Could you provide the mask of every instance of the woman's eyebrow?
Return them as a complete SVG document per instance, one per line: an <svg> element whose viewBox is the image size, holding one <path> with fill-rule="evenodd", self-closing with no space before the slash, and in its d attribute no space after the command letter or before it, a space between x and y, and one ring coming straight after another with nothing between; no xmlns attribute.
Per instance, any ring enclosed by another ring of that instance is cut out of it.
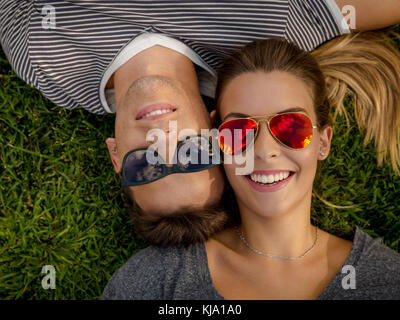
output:
<svg viewBox="0 0 400 320"><path fill-rule="evenodd" d="M249 115L241 113L233 112L231 113L230 113L224 117L223 121L226 121L224 120L230 117L239 118L243 118L250 117Z"/></svg>
<svg viewBox="0 0 400 320"><path fill-rule="evenodd" d="M226 115L223 120L224 122L227 118L231 117L238 118L244 118L251 117L251 116L246 114L235 112L233 112ZM277 113L277 114L289 112L298 112L300 111L305 113L308 115L309 115L305 108L302 108L298 107L296 108L292 108L286 109Z"/></svg>
<svg viewBox="0 0 400 320"><path fill-rule="evenodd" d="M278 113L293 112L303 112L307 114L308 116L309 114L305 108L299 107L295 107L297 108L290 108L285 110L281 112Z"/></svg>

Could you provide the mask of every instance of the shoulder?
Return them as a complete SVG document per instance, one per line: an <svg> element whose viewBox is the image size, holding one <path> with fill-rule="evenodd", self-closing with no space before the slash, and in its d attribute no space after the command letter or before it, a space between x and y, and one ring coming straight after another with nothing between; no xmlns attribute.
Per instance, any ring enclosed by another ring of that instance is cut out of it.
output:
<svg viewBox="0 0 400 320"><path fill-rule="evenodd" d="M400 254L384 245L382 239L373 237L356 227L349 233L341 236L347 240L351 240L352 244L351 250L340 269L325 291L321 295L320 299L348 300L363 300L367 299L380 300L385 300L400 299Z"/></svg>
<svg viewBox="0 0 400 320"><path fill-rule="evenodd" d="M197 246L190 246L186 248L174 246L175 247L164 248L151 246L141 250L135 254L121 267L115 272L108 282L105 288L101 299L106 300L128 300L165 299L169 291L168 286L174 286L174 277L182 266L193 260L189 258L196 254L196 250Z"/></svg>
<svg viewBox="0 0 400 320"><path fill-rule="evenodd" d="M400 254L394 250L386 246L381 238L374 238L359 229L356 232L356 237L359 232L358 246L359 256L359 262L364 266L375 270L375 271L392 273L400 279Z"/></svg>
<svg viewBox="0 0 400 320"><path fill-rule="evenodd" d="M395 298L400 299L400 254L389 247L385 246L381 238L374 238L357 228L355 236L354 247L352 251L354 258L357 286L361 289L369 292L374 297L381 297L385 299Z"/></svg>
<svg viewBox="0 0 400 320"><path fill-rule="evenodd" d="M162 298L162 290L165 274L165 270L168 266L168 262L174 259L179 249L175 247L167 248L162 248L151 246L137 252L121 267L115 272L108 282L101 298L108 300L119 299L123 300L128 299L153 299Z"/></svg>

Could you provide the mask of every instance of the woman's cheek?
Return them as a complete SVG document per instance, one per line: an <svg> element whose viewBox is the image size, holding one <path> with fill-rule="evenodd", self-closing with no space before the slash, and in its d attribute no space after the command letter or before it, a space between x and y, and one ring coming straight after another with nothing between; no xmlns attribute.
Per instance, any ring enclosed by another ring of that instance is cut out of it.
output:
<svg viewBox="0 0 400 320"><path fill-rule="evenodd" d="M237 169L236 165L232 164L224 164L223 166L227 177L229 182L234 189L234 187L239 177L235 173L236 167Z"/></svg>
<svg viewBox="0 0 400 320"><path fill-rule="evenodd" d="M236 169L238 168L236 165L232 164L225 164L223 165L228 181L235 193L237 198L240 198L240 195L242 195L246 193L246 186L242 183L244 183L243 176L239 175L236 174Z"/></svg>

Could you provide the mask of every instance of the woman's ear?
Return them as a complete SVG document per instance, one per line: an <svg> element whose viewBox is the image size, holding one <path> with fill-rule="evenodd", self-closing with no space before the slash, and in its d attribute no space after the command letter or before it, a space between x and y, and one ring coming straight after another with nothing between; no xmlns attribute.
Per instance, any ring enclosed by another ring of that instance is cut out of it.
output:
<svg viewBox="0 0 400 320"><path fill-rule="evenodd" d="M216 110L212 110L210 113L211 123L213 128L218 126L220 121L219 117Z"/></svg>
<svg viewBox="0 0 400 320"><path fill-rule="evenodd" d="M214 122L216 117L216 110L215 109L211 111L210 114L211 121Z"/></svg>
<svg viewBox="0 0 400 320"><path fill-rule="evenodd" d="M318 160L325 160L327 157L330 151L330 147L333 134L333 128L330 126L325 126L322 131L321 129L320 136L320 145L318 151Z"/></svg>
<svg viewBox="0 0 400 320"><path fill-rule="evenodd" d="M109 138L105 140L107 141L106 142L109 154L114 167L116 173L120 175L121 171L120 159L117 151L116 142L115 138Z"/></svg>

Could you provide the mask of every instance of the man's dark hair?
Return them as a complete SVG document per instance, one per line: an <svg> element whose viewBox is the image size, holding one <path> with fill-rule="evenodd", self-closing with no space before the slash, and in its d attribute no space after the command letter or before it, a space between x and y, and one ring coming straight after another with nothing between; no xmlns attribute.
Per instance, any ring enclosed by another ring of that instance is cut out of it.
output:
<svg viewBox="0 0 400 320"><path fill-rule="evenodd" d="M123 189L127 199L130 216L133 222L136 233L150 245L161 246L159 247L180 246L186 247L192 244L206 241L212 235L230 226L238 223L240 217L235 196L232 189L227 181L225 181L225 186L221 200L216 204L201 209L195 208L182 209L167 215L159 215L152 213L147 213L142 210L139 205L135 202L133 194L128 186Z"/></svg>

